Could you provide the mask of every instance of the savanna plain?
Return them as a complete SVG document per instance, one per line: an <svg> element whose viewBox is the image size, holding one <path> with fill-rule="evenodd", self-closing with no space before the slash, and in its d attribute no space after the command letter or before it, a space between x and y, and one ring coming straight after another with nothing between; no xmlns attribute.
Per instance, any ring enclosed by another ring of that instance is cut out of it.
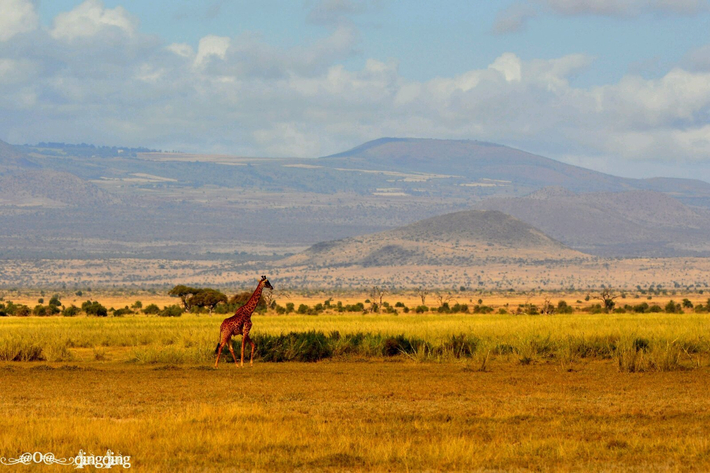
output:
<svg viewBox="0 0 710 473"><path fill-rule="evenodd" d="M472 295L470 307L447 302L446 309L415 310L417 295L390 296L387 311L370 313L362 295L290 295L296 306L308 308L281 315L270 309L253 316L257 352L252 366L237 367L226 348L217 370L213 368L220 321L227 315L186 313L178 317L151 316L135 310L122 316L53 316L0 317L0 457L14 458L25 452L52 452L59 457L85 452L103 455L107 450L131 456L132 470L147 471L710 471L710 316L704 308L706 294L672 294L674 301L688 300L684 307L670 304L671 297L628 295L628 306L646 309L600 313L583 293L563 295L569 304L560 305L556 293L532 296L502 294ZM106 293L92 298L116 307L135 306L136 295ZM2 466L9 471L66 471L68 466ZM142 294L143 305L176 303L174 298ZM13 295L17 303L34 302L37 294ZM542 315L538 309L550 302L558 310ZM71 295L62 295L62 302L68 305ZM232 341L239 355L240 340ZM617 309L627 303L618 298Z"/></svg>

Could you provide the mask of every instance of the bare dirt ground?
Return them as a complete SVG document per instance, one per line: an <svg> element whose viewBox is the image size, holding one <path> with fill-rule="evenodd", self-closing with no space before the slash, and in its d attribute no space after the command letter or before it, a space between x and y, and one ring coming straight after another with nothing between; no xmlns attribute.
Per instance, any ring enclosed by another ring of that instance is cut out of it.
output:
<svg viewBox="0 0 710 473"><path fill-rule="evenodd" d="M506 262L481 260L481 264L464 267L414 266L323 268L295 267L282 267L276 262L245 265L227 261L143 259L47 260L5 260L0 267L0 288L26 287L45 288L115 287L130 288L161 287L183 284L214 286L251 287L261 274L267 274L273 282L283 288L327 288L335 289L368 288L375 285L404 288L426 287L457 290L462 286L471 290L526 290L594 289L605 285L620 289L662 285L665 289L707 288L710 271L710 258L669 258L605 259L591 258L587 260L559 262L512 260Z"/></svg>

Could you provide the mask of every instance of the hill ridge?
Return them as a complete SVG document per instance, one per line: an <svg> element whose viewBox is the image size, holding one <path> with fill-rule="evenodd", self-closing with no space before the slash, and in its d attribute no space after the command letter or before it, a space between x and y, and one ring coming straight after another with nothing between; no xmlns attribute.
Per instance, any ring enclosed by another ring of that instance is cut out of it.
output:
<svg viewBox="0 0 710 473"><path fill-rule="evenodd" d="M471 264L475 261L528 259L537 260L566 260L588 256L568 248L527 223L498 211L476 210L465 210L428 218L407 225L377 233L315 244L305 251L286 259L285 263L290 266L303 265L324 267L365 266L438 266Z"/></svg>

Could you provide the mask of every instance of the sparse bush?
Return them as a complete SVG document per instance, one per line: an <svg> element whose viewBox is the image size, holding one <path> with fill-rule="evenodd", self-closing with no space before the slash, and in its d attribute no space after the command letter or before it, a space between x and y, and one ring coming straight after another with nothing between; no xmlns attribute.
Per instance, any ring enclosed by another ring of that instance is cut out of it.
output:
<svg viewBox="0 0 710 473"><path fill-rule="evenodd" d="M492 307L484 305L475 305L473 309L473 313L476 314L486 314L493 313L494 309ZM466 305L466 313L468 308Z"/></svg>
<svg viewBox="0 0 710 473"><path fill-rule="evenodd" d="M28 316L32 313L29 307L25 305L21 305L17 305L14 311L14 315L16 316L23 317Z"/></svg>
<svg viewBox="0 0 710 473"><path fill-rule="evenodd" d="M40 305L36 305L32 311L33 315L38 316L44 316L48 315L46 306Z"/></svg>
<svg viewBox="0 0 710 473"><path fill-rule="evenodd" d="M103 305L96 301L86 301L81 306L82 310L88 315L93 316L106 317L108 314L108 310Z"/></svg>
<svg viewBox="0 0 710 473"><path fill-rule="evenodd" d="M170 306L166 306L163 310L158 313L159 316L164 317L178 317L182 315L183 311L182 307L178 305L172 305Z"/></svg>
<svg viewBox="0 0 710 473"><path fill-rule="evenodd" d="M160 308L155 304L150 304L143 309L143 313L147 315L155 315L159 313L160 312Z"/></svg>
<svg viewBox="0 0 710 473"><path fill-rule="evenodd" d="M665 312L668 313L682 313L682 309L681 304L678 304L671 300L665 305Z"/></svg>
<svg viewBox="0 0 710 473"><path fill-rule="evenodd" d="M80 310L79 308L72 304L68 307L64 308L62 311L62 315L67 317L71 317L75 316L79 314Z"/></svg>
<svg viewBox="0 0 710 473"><path fill-rule="evenodd" d="M573 307L568 305L566 301L562 300L560 300L557 305L556 312L562 314L570 314L574 312L574 311Z"/></svg>
<svg viewBox="0 0 710 473"><path fill-rule="evenodd" d="M113 312L113 316L118 317L129 315L133 314L133 311L126 306L124 308L118 309Z"/></svg>

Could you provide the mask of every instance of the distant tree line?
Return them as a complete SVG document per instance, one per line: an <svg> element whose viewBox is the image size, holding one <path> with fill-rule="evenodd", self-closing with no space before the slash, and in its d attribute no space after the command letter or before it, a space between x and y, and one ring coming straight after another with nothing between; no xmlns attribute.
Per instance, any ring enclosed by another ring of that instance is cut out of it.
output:
<svg viewBox="0 0 710 473"><path fill-rule="evenodd" d="M33 149L40 149L42 154L53 155L65 155L81 157L101 157L103 158L125 156L136 157L138 153L155 152L160 152L159 150L155 150L143 147L134 148L130 147L104 146L96 146L92 144L80 143L82 144L71 144L59 142L41 142L36 145L23 145L24 148Z"/></svg>

